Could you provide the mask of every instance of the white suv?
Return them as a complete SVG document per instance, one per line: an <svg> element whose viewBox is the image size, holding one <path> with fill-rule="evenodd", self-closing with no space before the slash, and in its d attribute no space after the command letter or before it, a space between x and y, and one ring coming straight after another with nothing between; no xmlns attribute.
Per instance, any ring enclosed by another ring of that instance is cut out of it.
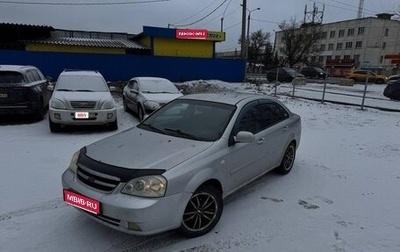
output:
<svg viewBox="0 0 400 252"><path fill-rule="evenodd" d="M62 125L108 125L112 131L118 129L116 106L107 83L103 77L98 71L76 70L65 70L60 75L54 87L54 91L49 104L49 124L51 132L56 132L60 130Z"/></svg>

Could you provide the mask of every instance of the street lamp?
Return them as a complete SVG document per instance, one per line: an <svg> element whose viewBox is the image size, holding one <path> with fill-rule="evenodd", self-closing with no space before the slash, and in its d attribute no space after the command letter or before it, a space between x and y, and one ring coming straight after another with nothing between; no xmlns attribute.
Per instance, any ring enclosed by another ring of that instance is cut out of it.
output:
<svg viewBox="0 0 400 252"><path fill-rule="evenodd" d="M248 52L250 40L249 39L250 23L251 16L251 12L258 10L260 10L260 8L256 8L251 10L247 9L248 13L249 11L247 25L248 25L247 30L246 48L246 53L245 58L248 59Z"/></svg>

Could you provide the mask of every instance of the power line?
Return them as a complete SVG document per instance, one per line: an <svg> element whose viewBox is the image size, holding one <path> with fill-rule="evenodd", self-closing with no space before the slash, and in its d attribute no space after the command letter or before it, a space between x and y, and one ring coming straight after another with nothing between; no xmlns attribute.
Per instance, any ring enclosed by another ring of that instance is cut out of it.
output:
<svg viewBox="0 0 400 252"><path fill-rule="evenodd" d="M181 27L190 26L199 22L205 19L211 15L219 9L224 3L228 1L229 0L224 0L222 3L209 13L203 17L191 23L182 25L170 24L172 26L177 27Z"/></svg>
<svg viewBox="0 0 400 252"><path fill-rule="evenodd" d="M177 24L178 24L188 20L189 19L199 14L208 8L216 2L210 2L212 3L208 5L196 13L180 21L174 23Z"/></svg>
<svg viewBox="0 0 400 252"><path fill-rule="evenodd" d="M29 5L48 5L69 6L80 6L87 5L85 6L104 5L123 5L142 4L151 3L164 2L173 1L171 0L146 0L148 1L143 0L135 1L115 2L91 2L93 3L87 2L74 3L66 2L62 2L58 3L52 2L28 2L8 1L4 1L0 0L0 4L8 4Z"/></svg>

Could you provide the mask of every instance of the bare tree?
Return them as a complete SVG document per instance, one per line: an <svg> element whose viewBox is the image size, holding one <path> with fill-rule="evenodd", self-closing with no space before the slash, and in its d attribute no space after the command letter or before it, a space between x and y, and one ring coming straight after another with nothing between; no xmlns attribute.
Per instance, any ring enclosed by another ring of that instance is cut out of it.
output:
<svg viewBox="0 0 400 252"><path fill-rule="evenodd" d="M280 63L283 65L288 65L291 67L299 62L307 61L307 58L314 53L318 52L319 48L317 46L318 42L323 36L323 32L320 24L302 24L298 23L295 19L292 19L288 22L284 21L278 26L281 30L283 37L282 37L284 45L280 50L285 57L283 62Z"/></svg>
<svg viewBox="0 0 400 252"><path fill-rule="evenodd" d="M246 41L248 46L248 55L247 59L249 68L250 71L254 70L254 66L258 63L266 64L267 61L270 65L273 59L273 53L272 44L270 40L272 35L268 32L263 32L261 29L251 33L248 41ZM237 43L241 44L241 38L239 38Z"/></svg>

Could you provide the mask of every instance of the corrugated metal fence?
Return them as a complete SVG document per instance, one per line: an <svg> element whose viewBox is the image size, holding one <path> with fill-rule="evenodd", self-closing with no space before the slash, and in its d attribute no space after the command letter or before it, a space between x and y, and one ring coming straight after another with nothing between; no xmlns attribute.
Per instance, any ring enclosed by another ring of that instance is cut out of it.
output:
<svg viewBox="0 0 400 252"><path fill-rule="evenodd" d="M207 80L213 79L231 82L239 82L244 80L245 61L238 59L211 59L176 57L161 57L146 55L121 55L99 54L75 53L41 52L37 52L10 50L0 50L0 64L8 64L33 65L39 68L46 76L50 76L55 80L63 69L88 69L100 71L108 81L124 81L136 76L152 76L168 78L172 81L177 82L202 79Z"/></svg>

